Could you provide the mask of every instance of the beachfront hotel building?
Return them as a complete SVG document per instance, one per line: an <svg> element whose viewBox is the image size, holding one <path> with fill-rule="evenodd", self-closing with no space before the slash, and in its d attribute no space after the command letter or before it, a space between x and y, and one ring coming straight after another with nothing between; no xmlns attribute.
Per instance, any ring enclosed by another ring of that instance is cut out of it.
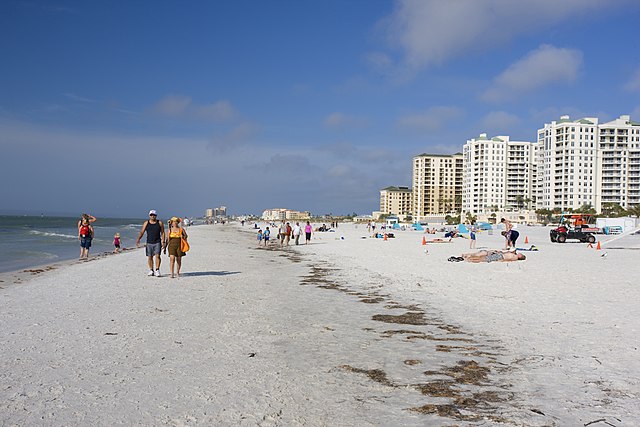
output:
<svg viewBox="0 0 640 427"><path fill-rule="evenodd" d="M601 196L601 203L609 203L620 204L624 209L640 204L640 122L635 122L631 120L629 115L622 115L618 119L599 125L599 169L601 180L600 192Z"/></svg>
<svg viewBox="0 0 640 427"><path fill-rule="evenodd" d="M413 159L412 190L413 220L418 221L436 216L443 216L449 214L455 214L462 206L463 157L461 153L451 155L425 154L416 155Z"/></svg>
<svg viewBox="0 0 640 427"><path fill-rule="evenodd" d="M632 121L628 115L623 115L612 121L600 124L597 118L590 117L573 120L565 114L560 120L545 124L538 132L539 158L539 195L537 207L548 209L558 208L564 211L569 208L576 209L588 204L600 213L604 203L620 204L624 209L640 203L640 123Z"/></svg>
<svg viewBox="0 0 640 427"><path fill-rule="evenodd" d="M484 132L479 137L468 140L463 148L462 212L474 215L500 211L530 208L534 205L537 195L537 165L538 157L537 153L538 145L527 141L511 141L509 136L499 136L488 138Z"/></svg>
<svg viewBox="0 0 640 427"><path fill-rule="evenodd" d="M577 209L586 204L592 205L597 211L601 210L598 167L598 142L599 138L598 119L590 117L573 120L565 115L558 120L547 123L538 132L539 158L539 193L537 207L547 209L559 208L563 211L569 208Z"/></svg>
<svg viewBox="0 0 640 427"><path fill-rule="evenodd" d="M306 211L301 212L283 208L276 208L274 209L270 209L263 211L261 219L268 221L274 221L297 220L306 220L311 218L310 212Z"/></svg>
<svg viewBox="0 0 640 427"><path fill-rule="evenodd" d="M391 186L380 190L380 213L383 215L390 215L405 216L412 215L412 190L408 187L401 187Z"/></svg>

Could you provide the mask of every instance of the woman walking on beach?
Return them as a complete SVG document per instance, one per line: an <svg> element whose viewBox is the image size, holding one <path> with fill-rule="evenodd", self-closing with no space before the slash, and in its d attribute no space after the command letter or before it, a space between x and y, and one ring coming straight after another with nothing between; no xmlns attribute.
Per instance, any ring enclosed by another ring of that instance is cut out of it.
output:
<svg viewBox="0 0 640 427"><path fill-rule="evenodd" d="M180 277L180 271L182 262L181 259L185 254L181 249L182 239L187 239L188 237L186 231L180 225L181 219L173 216L169 221L168 225L169 231L167 240L164 243L164 250L166 254L167 248L168 248L170 260L170 278ZM177 271L175 271L175 265L177 262Z"/></svg>
<svg viewBox="0 0 640 427"><path fill-rule="evenodd" d="M81 217L78 221L77 225L79 236L80 234L80 230L83 224L83 220L87 220L89 225L97 220L98 219L90 214L84 213L83 213L82 212ZM80 255L80 259L83 259L84 249L81 244ZM88 255L88 250L87 252L87 257Z"/></svg>
<svg viewBox="0 0 640 427"><path fill-rule="evenodd" d="M311 226L309 221L307 221L305 227L305 244L307 244L310 242L311 238L312 230L312 226Z"/></svg>
<svg viewBox="0 0 640 427"><path fill-rule="evenodd" d="M90 223L88 218L84 218L80 221L80 225L78 229L78 238L80 242L81 249L80 250L80 259L88 259L89 255L89 251L94 234L94 230Z"/></svg>

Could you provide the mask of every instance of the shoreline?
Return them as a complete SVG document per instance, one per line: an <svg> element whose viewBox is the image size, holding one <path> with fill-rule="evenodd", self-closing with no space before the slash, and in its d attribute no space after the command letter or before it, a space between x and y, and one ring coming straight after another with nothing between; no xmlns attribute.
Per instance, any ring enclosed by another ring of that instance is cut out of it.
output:
<svg viewBox="0 0 640 427"><path fill-rule="evenodd" d="M74 265L87 263L101 259L107 258L116 255L120 255L135 251L143 248L134 248L125 248L118 254L111 252L103 252L98 254L90 255L89 260L79 260L78 258L61 260L54 263L49 263L39 264L24 268L4 272L0 272L0 289L4 286L11 285L22 284L26 282L28 278L48 273L55 270L64 269Z"/></svg>

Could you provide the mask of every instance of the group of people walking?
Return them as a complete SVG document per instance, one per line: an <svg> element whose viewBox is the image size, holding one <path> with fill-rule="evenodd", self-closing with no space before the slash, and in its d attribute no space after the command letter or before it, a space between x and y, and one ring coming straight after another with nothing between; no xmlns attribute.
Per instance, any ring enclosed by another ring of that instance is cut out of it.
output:
<svg viewBox="0 0 640 427"><path fill-rule="evenodd" d="M184 228L181 227L182 219L174 216L168 222L168 235L165 231L163 222L157 219L157 213L154 209L149 212L149 218L143 225L136 241L136 247L140 247L140 241L146 232L147 241L145 246L149 270L148 276L161 277L160 269L161 261L161 252L168 253L170 261L170 278L179 277L182 264L182 257L185 256L189 248L187 240L188 236Z"/></svg>
<svg viewBox="0 0 640 427"><path fill-rule="evenodd" d="M146 234L146 241L145 248L149 270L148 276L161 277L160 266L162 261L161 253L168 254L170 262L170 278L179 277L182 264L182 258L189 249L187 232L181 225L182 219L174 216L168 222L168 233L166 233L163 222L159 220L156 210L149 210L149 219L144 222L136 240L136 247L140 247L141 238ZM92 225L97 219L89 214L83 213L78 223L78 238L80 242L80 259L84 260L89 258L89 252L95 232ZM114 237L114 253L120 252L122 245L119 232Z"/></svg>
<svg viewBox="0 0 640 427"><path fill-rule="evenodd" d="M278 230L277 240L279 243L280 247L289 246L291 240L293 239L296 245L300 245L300 238L304 230L306 245L310 242L313 231L313 229L309 221L302 227L298 221L292 228L291 223L283 221ZM270 227L266 226L265 230L259 229L258 230L257 238L259 247L264 242L265 247L269 244L271 233Z"/></svg>

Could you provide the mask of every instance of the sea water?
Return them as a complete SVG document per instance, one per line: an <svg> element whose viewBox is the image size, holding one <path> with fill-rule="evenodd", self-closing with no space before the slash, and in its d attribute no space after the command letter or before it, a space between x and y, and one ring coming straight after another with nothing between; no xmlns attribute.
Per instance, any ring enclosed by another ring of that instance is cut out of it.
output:
<svg viewBox="0 0 640 427"><path fill-rule="evenodd" d="M31 216L0 216L0 272L13 271L67 260L78 259L80 252L80 246L77 225L79 218L63 217ZM96 222L92 223L94 230L94 237L90 251L90 256L114 250L113 240L115 233L120 233L121 247L135 247L135 241L145 219L109 218L99 218Z"/></svg>

